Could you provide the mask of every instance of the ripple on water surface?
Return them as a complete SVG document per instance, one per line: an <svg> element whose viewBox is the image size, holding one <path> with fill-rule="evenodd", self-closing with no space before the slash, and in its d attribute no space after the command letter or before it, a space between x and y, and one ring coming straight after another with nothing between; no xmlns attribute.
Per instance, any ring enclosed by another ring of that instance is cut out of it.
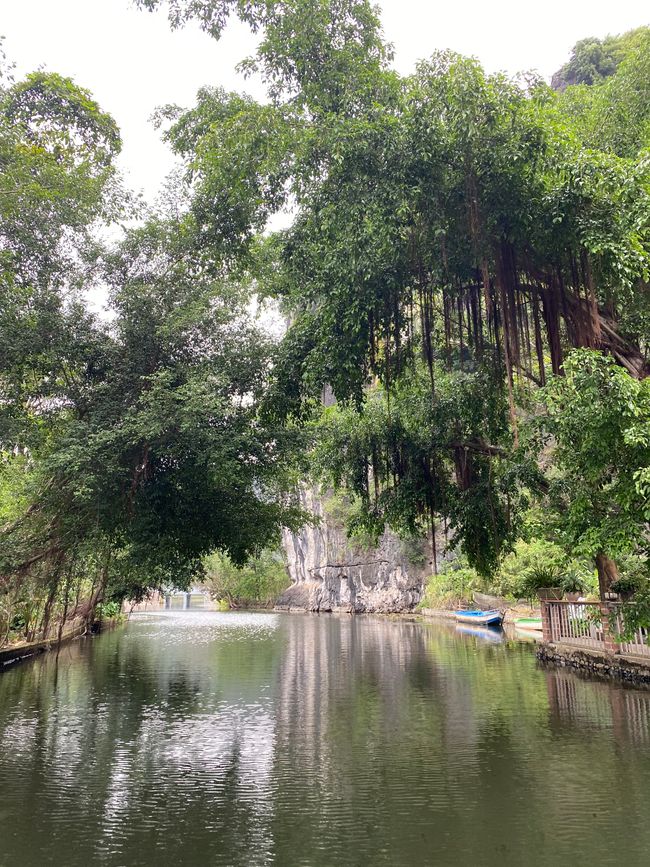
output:
<svg viewBox="0 0 650 867"><path fill-rule="evenodd" d="M0 677L0 867L12 865L265 865L550 865L647 865L650 848L650 694L539 669L530 648L434 625L370 618L291 616L268 613L189 612L135 615L125 628L66 647L61 652L9 670Z"/></svg>

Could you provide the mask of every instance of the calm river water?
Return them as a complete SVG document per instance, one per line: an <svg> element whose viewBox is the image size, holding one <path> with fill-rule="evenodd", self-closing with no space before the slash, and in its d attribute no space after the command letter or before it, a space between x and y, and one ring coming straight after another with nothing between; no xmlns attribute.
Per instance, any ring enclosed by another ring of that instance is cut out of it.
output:
<svg viewBox="0 0 650 867"><path fill-rule="evenodd" d="M100 865L405 865L512 866L650 865L650 693L583 680L569 673L540 670L530 647L459 633L446 624L423 624L374 618L173 611L134 617L125 628L63 648L57 662L54 653L0 675L0 867Z"/></svg>

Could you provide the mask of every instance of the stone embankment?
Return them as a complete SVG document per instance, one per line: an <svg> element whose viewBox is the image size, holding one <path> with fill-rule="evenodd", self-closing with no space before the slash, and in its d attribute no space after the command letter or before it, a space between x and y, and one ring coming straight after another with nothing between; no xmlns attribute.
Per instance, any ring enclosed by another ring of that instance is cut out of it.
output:
<svg viewBox="0 0 650 867"><path fill-rule="evenodd" d="M537 653L538 659L542 662L589 672L597 675L635 683L650 683L650 659L649 634L646 629L638 628L629 634L625 627L626 611L618 601L585 601L553 600L548 599L541 601L543 641Z"/></svg>
<svg viewBox="0 0 650 867"><path fill-rule="evenodd" d="M558 667L569 667L602 677L611 678L637 684L650 684L650 663L647 659L609 654L599 651L552 644L542 644L538 649L536 655L541 662Z"/></svg>
<svg viewBox="0 0 650 867"><path fill-rule="evenodd" d="M15 662L46 652L66 643L86 633L87 629L86 624L81 624L73 627L63 633L60 640L57 635L47 639L30 642L23 642L0 649L0 672L3 666Z"/></svg>

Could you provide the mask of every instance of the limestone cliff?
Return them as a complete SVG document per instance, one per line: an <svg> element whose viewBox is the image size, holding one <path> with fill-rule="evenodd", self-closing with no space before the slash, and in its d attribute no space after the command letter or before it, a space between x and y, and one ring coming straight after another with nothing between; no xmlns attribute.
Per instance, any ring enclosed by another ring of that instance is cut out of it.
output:
<svg viewBox="0 0 650 867"><path fill-rule="evenodd" d="M351 543L342 524L327 506L329 500L308 489L301 493L302 504L305 509L317 516L319 522L296 533L285 532L283 539L292 585L278 600L277 608L316 611L374 612L387 613L412 610L422 597L426 576L431 573L431 555L425 545L405 544L389 531L385 533L376 548L364 548Z"/></svg>

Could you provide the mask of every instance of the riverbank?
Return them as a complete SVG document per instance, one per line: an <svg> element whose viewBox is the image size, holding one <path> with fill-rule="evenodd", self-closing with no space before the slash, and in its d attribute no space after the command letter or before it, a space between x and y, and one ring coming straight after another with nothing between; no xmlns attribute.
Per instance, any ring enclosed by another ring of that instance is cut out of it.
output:
<svg viewBox="0 0 650 867"><path fill-rule="evenodd" d="M515 625L516 620L520 618L540 617L540 610L528 606L518 605L509 606L504 609L504 617L503 621L504 625ZM413 613L421 615L425 617L437 619L448 619L455 620L455 613L457 609L434 609L426 608L416 609Z"/></svg>
<svg viewBox="0 0 650 867"><path fill-rule="evenodd" d="M517 630L516 619L540 613L526 606L514 606L506 609L503 623L505 637L523 643L535 642L538 646L534 652L540 664L550 669L572 669L578 673L588 673L606 680L616 680L633 685L650 685L650 658L631 654L612 654L594 649L544 642L541 633L532 631L525 632ZM456 623L455 610L422 608L410 612L370 613L366 616L370 616L400 620L443 621L449 624ZM303 607L288 610L284 609L282 613L307 613ZM324 612L330 614L344 614L360 616L348 611Z"/></svg>
<svg viewBox="0 0 650 867"><path fill-rule="evenodd" d="M548 667L572 669L577 672L588 673L607 680L616 680L635 685L650 685L650 658L632 653L610 652L606 650L588 647L578 647L574 645L544 641L541 633L533 636L539 644L536 650L536 656L539 662ZM454 620L456 615L451 610L422 608L418 613L427 618L433 619ZM525 616L524 609L514 607L506 609L503 623L506 628L514 626L517 618ZM513 637L519 639L519 635L515 633Z"/></svg>
<svg viewBox="0 0 650 867"><path fill-rule="evenodd" d="M64 631L59 639L58 634L52 637L31 642L23 642L0 649L0 674L6 668L12 665L58 648L74 640L89 634L98 634L114 627L123 621L120 615L116 617L93 621L90 625L81 622Z"/></svg>

